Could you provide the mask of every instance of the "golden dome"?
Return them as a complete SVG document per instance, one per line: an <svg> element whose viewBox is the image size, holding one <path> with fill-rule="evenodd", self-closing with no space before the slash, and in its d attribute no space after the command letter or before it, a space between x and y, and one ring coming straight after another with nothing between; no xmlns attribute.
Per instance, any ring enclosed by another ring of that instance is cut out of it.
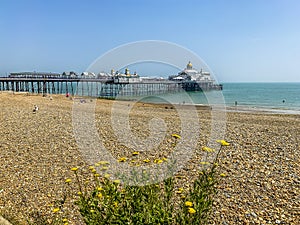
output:
<svg viewBox="0 0 300 225"><path fill-rule="evenodd" d="M189 63L187 65L187 69L192 69L192 64L189 60Z"/></svg>
<svg viewBox="0 0 300 225"><path fill-rule="evenodd" d="M127 67L125 70L125 75L129 75L128 76L130 75L130 71Z"/></svg>

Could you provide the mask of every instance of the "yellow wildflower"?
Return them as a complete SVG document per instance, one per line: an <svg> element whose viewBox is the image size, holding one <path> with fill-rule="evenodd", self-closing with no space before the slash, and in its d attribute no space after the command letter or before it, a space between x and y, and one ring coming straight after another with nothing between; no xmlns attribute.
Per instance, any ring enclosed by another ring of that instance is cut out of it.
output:
<svg viewBox="0 0 300 225"><path fill-rule="evenodd" d="M215 150L211 148L205 146L201 148L203 149L201 150L208 152L214 152Z"/></svg>
<svg viewBox="0 0 300 225"><path fill-rule="evenodd" d="M200 162L200 164L205 165L209 165L211 163L207 162Z"/></svg>
<svg viewBox="0 0 300 225"><path fill-rule="evenodd" d="M102 198L103 197L102 193L98 193L97 196L98 198Z"/></svg>
<svg viewBox="0 0 300 225"><path fill-rule="evenodd" d="M116 209L118 206L118 202L114 202L113 204Z"/></svg>
<svg viewBox="0 0 300 225"><path fill-rule="evenodd" d="M98 164L103 165L109 164L109 162L107 161L99 161Z"/></svg>
<svg viewBox="0 0 300 225"><path fill-rule="evenodd" d="M53 213L56 213L61 210L59 208L55 208L51 211L53 211Z"/></svg>
<svg viewBox="0 0 300 225"><path fill-rule="evenodd" d="M65 180L66 183L70 183L72 180L69 178Z"/></svg>
<svg viewBox="0 0 300 225"><path fill-rule="evenodd" d="M143 162L148 163L151 161L147 158L148 159L144 159Z"/></svg>
<svg viewBox="0 0 300 225"><path fill-rule="evenodd" d="M97 187L98 192L99 191L102 191L104 189L101 187Z"/></svg>
<svg viewBox="0 0 300 225"><path fill-rule="evenodd" d="M183 192L183 188L177 188L179 189L175 192L178 194L181 194Z"/></svg>
<svg viewBox="0 0 300 225"><path fill-rule="evenodd" d="M226 177L226 174L225 173L221 173L220 176L222 177Z"/></svg>
<svg viewBox="0 0 300 225"><path fill-rule="evenodd" d="M176 139L180 139L182 137L180 135L176 134L174 134L170 135Z"/></svg>
<svg viewBox="0 0 300 225"><path fill-rule="evenodd" d="M62 221L63 222L68 222L68 219L67 218L63 218Z"/></svg>
<svg viewBox="0 0 300 225"><path fill-rule="evenodd" d="M126 157L122 157L117 160L120 162L124 162L128 159Z"/></svg>
<svg viewBox="0 0 300 225"><path fill-rule="evenodd" d="M96 211L92 209L91 208L90 212L93 213Z"/></svg>
<svg viewBox="0 0 300 225"><path fill-rule="evenodd" d="M68 225L70 223L66 222L62 225Z"/></svg>
<svg viewBox="0 0 300 225"><path fill-rule="evenodd" d="M192 207L193 205L193 203L189 201L186 201L185 204L185 206Z"/></svg>
<svg viewBox="0 0 300 225"><path fill-rule="evenodd" d="M108 177L109 179L111 175L109 174L105 174L104 177L108 179Z"/></svg>
<svg viewBox="0 0 300 225"><path fill-rule="evenodd" d="M118 180L114 180L113 182L117 184L118 184L122 181Z"/></svg>
<svg viewBox="0 0 300 225"><path fill-rule="evenodd" d="M164 161L168 161L168 159L164 157L164 158L161 159Z"/></svg>
<svg viewBox="0 0 300 225"><path fill-rule="evenodd" d="M100 177L100 174L96 173L95 172L94 177Z"/></svg>
<svg viewBox="0 0 300 225"><path fill-rule="evenodd" d="M104 166L100 169L103 170L107 170L109 168L105 166Z"/></svg>
<svg viewBox="0 0 300 225"><path fill-rule="evenodd" d="M94 166L89 166L90 171L91 170L94 170L95 169Z"/></svg>
<svg viewBox="0 0 300 225"><path fill-rule="evenodd" d="M196 213L196 210L192 208L189 208L188 211L191 215L192 214Z"/></svg>
<svg viewBox="0 0 300 225"><path fill-rule="evenodd" d="M230 144L224 140L217 140L217 142L221 144L223 146L229 146Z"/></svg>
<svg viewBox="0 0 300 225"><path fill-rule="evenodd" d="M159 159L155 159L154 162L155 163L159 164L163 163L163 160Z"/></svg>
<svg viewBox="0 0 300 225"><path fill-rule="evenodd" d="M136 151L131 154L133 155L139 155L139 152Z"/></svg>
<svg viewBox="0 0 300 225"><path fill-rule="evenodd" d="M79 196L83 195L81 194L83 193L79 191L77 194Z"/></svg>
<svg viewBox="0 0 300 225"><path fill-rule="evenodd" d="M71 171L77 171L78 169L78 167L75 167L71 168Z"/></svg>
<svg viewBox="0 0 300 225"><path fill-rule="evenodd" d="M95 166L98 167L101 165L99 163L95 163Z"/></svg>

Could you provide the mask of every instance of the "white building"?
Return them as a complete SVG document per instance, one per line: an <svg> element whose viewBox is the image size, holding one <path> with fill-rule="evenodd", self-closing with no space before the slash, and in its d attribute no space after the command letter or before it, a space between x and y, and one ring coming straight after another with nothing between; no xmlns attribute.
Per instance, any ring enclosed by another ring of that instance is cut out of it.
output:
<svg viewBox="0 0 300 225"><path fill-rule="evenodd" d="M124 74L117 71L118 72L114 72L114 70L111 70L111 74L113 77L115 83L134 83L141 82L141 79L139 75L135 72L133 73L135 74L131 74L129 69L127 67Z"/></svg>
<svg viewBox="0 0 300 225"><path fill-rule="evenodd" d="M185 69L178 73L178 75L174 75L169 77L169 80L180 81L191 80L189 81L208 82L212 82L214 81L211 77L209 72L204 72L202 69L199 71L193 68L193 66L190 60Z"/></svg>

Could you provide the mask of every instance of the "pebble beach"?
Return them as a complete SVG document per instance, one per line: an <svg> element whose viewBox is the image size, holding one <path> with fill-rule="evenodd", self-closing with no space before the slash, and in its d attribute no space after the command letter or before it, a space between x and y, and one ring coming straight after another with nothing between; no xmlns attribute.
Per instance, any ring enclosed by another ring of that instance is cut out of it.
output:
<svg viewBox="0 0 300 225"><path fill-rule="evenodd" d="M75 166L81 168L88 167L90 163L86 161L78 147L74 133L72 121L73 104L83 105L96 102L95 113L96 128L106 149L116 158L125 157L134 165L141 164L146 157L151 162L158 158L167 158L172 151L171 146L171 134L180 134L182 126L176 109L172 105L136 103L129 114L130 119L129 124L134 135L142 140L152 135L149 123L153 118L158 118L164 121L166 130L157 130L166 134L159 146L160 152L155 149L132 156L132 149L118 141L118 137L113 130L111 124L111 109L114 101L110 100L74 98L57 95L43 97L26 93L15 93L0 92L0 214L13 224L27 224L31 221L37 224L47 224L52 214L53 206L56 200L62 196L66 189L65 180L74 174L69 169ZM270 113L262 112L241 112L232 110L226 113L226 123L224 139L231 144L222 149L217 160L218 165L219 181L211 216L210 224L287 224L296 225L300 223L300 115ZM182 177L182 183L188 183L195 175L203 160L201 148L207 145L211 134L210 128L212 116L210 109L206 107L198 107L197 111L201 130L197 139L197 149L185 167L177 173ZM71 201L69 210L69 224L84 224ZM130 104L126 101L118 103L125 109ZM37 112L33 112L34 104L40 108ZM181 110L189 110L187 106ZM193 118L189 120L192 124Z"/></svg>

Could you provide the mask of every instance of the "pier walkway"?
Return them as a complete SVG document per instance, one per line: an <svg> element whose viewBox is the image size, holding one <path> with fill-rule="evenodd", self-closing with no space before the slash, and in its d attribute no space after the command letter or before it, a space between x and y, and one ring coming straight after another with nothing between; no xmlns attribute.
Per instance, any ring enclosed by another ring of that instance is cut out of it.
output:
<svg viewBox="0 0 300 225"><path fill-rule="evenodd" d="M188 82L177 82L166 80L145 80L138 82L118 82L112 79L78 78L48 78L4 77L0 77L0 91L26 92L42 94L44 95L51 94L64 94L69 93L72 95L76 95L97 97L112 98L118 96L143 96L170 93L174 93L184 91L196 91L217 90L221 90L223 86L210 83L210 82L199 83L190 81Z"/></svg>

